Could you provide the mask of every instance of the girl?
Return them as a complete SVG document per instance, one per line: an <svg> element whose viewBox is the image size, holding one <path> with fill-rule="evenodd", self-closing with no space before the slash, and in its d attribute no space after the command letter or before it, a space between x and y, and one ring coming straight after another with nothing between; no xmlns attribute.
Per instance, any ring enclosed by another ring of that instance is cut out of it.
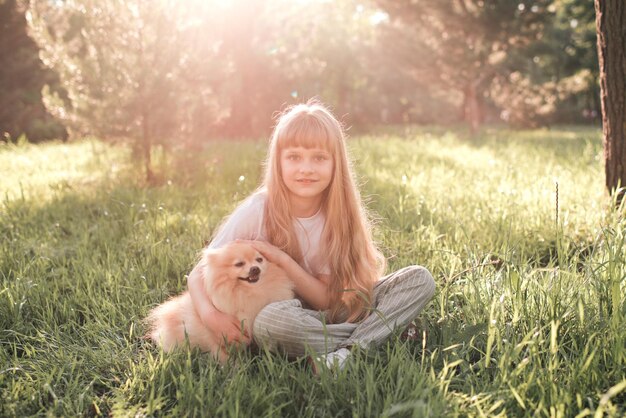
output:
<svg viewBox="0 0 626 418"><path fill-rule="evenodd" d="M283 268L295 284L296 299L270 304L259 313L253 327L254 339L259 345L294 356L304 356L311 348L327 367L342 367L353 345L364 347L376 346L390 336L395 327L405 327L417 316L434 294L435 284L430 272L419 266L406 267L379 280L384 269L384 259L372 239L371 228L357 189L347 155L344 134L340 124L324 106L315 101L291 107L280 117L272 135L263 185L239 206L220 228L209 247L216 248L234 240L246 240L269 260ZM218 311L203 290L197 266L189 276L188 283L194 306L206 326L223 335L228 342L250 343L252 336L242 334L240 325L235 318Z"/></svg>

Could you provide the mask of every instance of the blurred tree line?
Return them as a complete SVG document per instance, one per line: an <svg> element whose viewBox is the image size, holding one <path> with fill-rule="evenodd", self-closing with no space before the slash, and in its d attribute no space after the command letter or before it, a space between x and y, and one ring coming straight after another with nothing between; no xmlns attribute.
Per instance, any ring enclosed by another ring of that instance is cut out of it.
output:
<svg viewBox="0 0 626 418"><path fill-rule="evenodd" d="M485 121L503 120L517 127L533 127L558 123L575 123L596 121L600 116L594 6L583 0L461 0L437 2L422 0L377 0L376 4L389 13L392 19L385 27L387 34L386 43L393 59L398 59L399 68L412 73L419 80L427 80L434 90L441 92L449 98L453 94L457 96L456 102L448 104L460 111L447 113L465 121L474 131ZM419 103L419 97L412 97L412 103Z"/></svg>
<svg viewBox="0 0 626 418"><path fill-rule="evenodd" d="M33 141L60 135L64 128L72 135L94 134L105 138L132 139L138 151L147 157L152 144L192 144L211 136L244 137L265 135L270 128L272 114L286 105L316 96L331 105L349 126L362 127L384 123L423 123L444 124L464 122L475 130L481 123L505 122L515 126L539 126L560 123L590 123L599 121L600 112L594 7L588 0L456 0L437 2L425 0L45 0L0 0L1 91L0 130L14 137L25 131ZM54 125L42 110L42 104L63 125Z"/></svg>
<svg viewBox="0 0 626 418"><path fill-rule="evenodd" d="M0 136L4 140L14 140L23 134L36 141L67 136L64 127L47 112L42 101L41 89L45 84L58 85L58 80L52 71L46 69L38 58L38 48L35 42L28 36L26 21L24 17L24 9L17 7L16 0L0 0L0 57L2 57L0 68Z"/></svg>

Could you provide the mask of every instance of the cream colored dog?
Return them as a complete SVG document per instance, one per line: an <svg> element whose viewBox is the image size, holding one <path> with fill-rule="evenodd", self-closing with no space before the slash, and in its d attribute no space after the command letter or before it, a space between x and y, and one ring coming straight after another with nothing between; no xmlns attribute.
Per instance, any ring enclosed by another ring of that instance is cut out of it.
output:
<svg viewBox="0 0 626 418"><path fill-rule="evenodd" d="M249 244L239 243L232 243L219 249L208 249L204 251L201 262L205 289L216 308L222 312L235 316L242 324L246 332L251 336L253 322L256 316L263 307L270 303L294 297L293 284L282 269L268 261ZM216 334L204 325L193 306L189 291L181 295L174 297L153 309L146 318L150 328L147 336L162 347L166 352L183 343L187 337L191 347L198 347L204 351L210 351L223 364L228 358L226 347L222 336Z"/></svg>

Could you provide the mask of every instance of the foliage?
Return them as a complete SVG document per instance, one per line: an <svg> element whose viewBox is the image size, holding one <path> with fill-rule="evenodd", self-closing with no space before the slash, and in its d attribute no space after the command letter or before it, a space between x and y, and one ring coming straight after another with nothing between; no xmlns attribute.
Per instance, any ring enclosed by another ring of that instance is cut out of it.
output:
<svg viewBox="0 0 626 418"><path fill-rule="evenodd" d="M401 2L381 0L376 2L391 15L394 28L388 40L390 47L395 48L404 66L417 77L424 78L461 93L463 98L463 117L475 130L484 118L484 101L492 81L504 71L507 57L526 48L537 39L551 15L548 7L553 0L512 2L507 0L493 0L481 1L463 0L451 2L406 1ZM397 43L397 39L407 38L411 42Z"/></svg>
<svg viewBox="0 0 626 418"><path fill-rule="evenodd" d="M599 93L594 11L589 2L578 0L558 0L549 7L555 14L547 23L541 37L531 45L509 58L507 62L508 73L502 74L497 80L491 92L492 99L502 111L501 117L515 126L529 126L546 125L556 120L569 122L598 121L600 113Z"/></svg>
<svg viewBox="0 0 626 418"><path fill-rule="evenodd" d="M47 91L44 98L47 107L52 113L66 122L71 134L78 136L87 134L96 135L106 139L132 139L136 150L145 160L148 177L151 177L149 156L152 144L163 144L196 134L196 128L202 124L209 125L218 115L216 99L212 87L221 70L212 61L216 44L204 38L214 22L209 7L193 7L173 1L151 2L139 0L125 2L85 0L78 2L31 2L27 15L33 38L38 42L44 63L56 71L67 94L67 100ZM194 48L193 52L180 46L187 45Z"/></svg>
<svg viewBox="0 0 626 418"><path fill-rule="evenodd" d="M129 0L30 2L30 32L41 48L44 62L58 73L67 95L45 92L47 108L77 134L88 132L103 138L131 139L146 159L150 144L197 143L209 137L246 137L267 134L270 116L286 105L317 96L332 106L351 125L362 127L382 122L454 123L466 119L475 129L479 122L503 119L514 126L534 126L560 122L593 122L599 111L592 4L585 0L553 0L510 2L505 0L436 2L360 1L356 0L291 2L286 0L222 1Z"/></svg>
<svg viewBox="0 0 626 418"><path fill-rule="evenodd" d="M52 72L45 69L38 58L38 50L36 44L28 37L21 2L17 0L1 0L0 5L0 54L3 58L0 68L0 89L2 93L0 97L0 140L13 141L24 134L33 142L38 142L46 139L63 138L67 135L62 125L47 114L41 100L41 89L45 83L56 86L57 82Z"/></svg>
<svg viewBox="0 0 626 418"><path fill-rule="evenodd" d="M391 270L414 262L429 267L439 285L435 299L420 317L417 334L405 341L394 339L380 349L356 353L344 372L313 377L305 364L269 354L237 353L235 362L222 369L203 354L184 350L166 356L143 340L142 319L151 307L185 288L185 277L218 222L256 187L266 145L255 142L216 141L195 152L180 150L166 155L156 148L152 158L169 180L159 187L144 189L126 148L89 140L63 144L4 146L0 148L0 183L6 191L0 221L0 415L49 415L377 416L623 416L626 392L623 330L626 325L626 225L622 212L612 210L602 194L600 133L595 129L558 129L529 131L486 130L473 137L464 131L412 127L380 130L376 135L355 137L349 143L370 209L380 217L375 233L390 258Z"/></svg>
<svg viewBox="0 0 626 418"><path fill-rule="evenodd" d="M509 2L503 0L438 2L435 6L423 1L400 2L379 0L374 2L391 13L392 21L386 27L385 43L394 62L420 84L425 80L451 95L456 96L449 106L461 108L458 114L475 124L483 120L501 119L517 127L539 126L557 122L597 122L600 111L595 36L594 11L590 2L583 0L562 0ZM427 106L420 105L418 97L414 99L422 116ZM429 90L420 85L420 91Z"/></svg>

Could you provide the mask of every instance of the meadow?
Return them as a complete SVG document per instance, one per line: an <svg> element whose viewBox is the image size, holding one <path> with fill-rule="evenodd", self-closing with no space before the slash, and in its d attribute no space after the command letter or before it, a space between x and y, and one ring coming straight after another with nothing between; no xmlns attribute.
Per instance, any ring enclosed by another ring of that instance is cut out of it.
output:
<svg viewBox="0 0 626 418"><path fill-rule="evenodd" d="M267 141L213 141L196 150L155 151L159 185L145 185L128 148L91 139L70 143L0 145L0 416L111 416L352 417L519 417L617 417L626 415L626 222L623 209L615 209L605 190L600 129L561 127L546 130L513 131L488 127L475 136L456 129L405 127L379 129L368 135L354 135L348 142L365 201L376 222L375 235L388 259L389 271L412 263L428 267L438 284L436 296L415 324L416 332L394 337L382 348L356 352L344 371L314 377L306 363L267 353L238 352L229 366L220 368L207 354L183 349L166 355L144 340L142 320L150 308L186 288L185 277L222 219L259 184Z"/></svg>

